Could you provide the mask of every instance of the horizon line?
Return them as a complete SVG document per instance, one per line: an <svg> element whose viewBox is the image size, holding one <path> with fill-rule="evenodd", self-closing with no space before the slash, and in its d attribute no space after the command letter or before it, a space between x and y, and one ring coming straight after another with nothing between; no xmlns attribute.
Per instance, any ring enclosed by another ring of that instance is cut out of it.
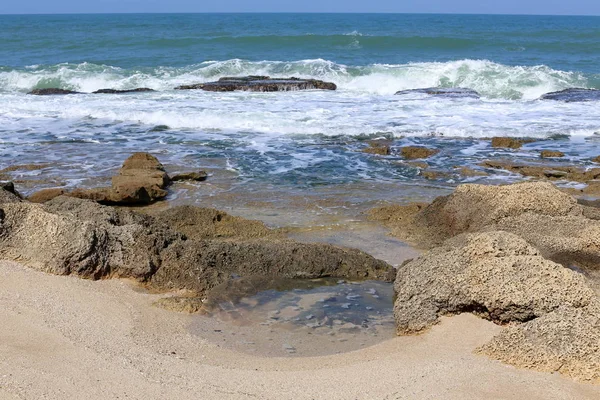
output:
<svg viewBox="0 0 600 400"><path fill-rule="evenodd" d="M482 16L540 16L550 17L554 16L559 17L599 17L600 14L545 14L511 13L493 13L445 12L349 12L337 11L333 12L321 11L287 11L283 12L275 11L234 11L188 12L160 12L67 12L45 13L0 13L0 16L34 16L57 15L149 15L158 14L169 15L192 14L331 14L344 14L348 15L357 14L386 15L459 15Z"/></svg>

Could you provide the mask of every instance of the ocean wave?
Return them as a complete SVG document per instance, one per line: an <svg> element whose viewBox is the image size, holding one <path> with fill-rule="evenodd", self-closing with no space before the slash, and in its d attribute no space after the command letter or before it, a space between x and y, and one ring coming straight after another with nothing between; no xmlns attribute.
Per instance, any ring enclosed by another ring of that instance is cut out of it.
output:
<svg viewBox="0 0 600 400"><path fill-rule="evenodd" d="M374 64L366 66L349 66L322 59L291 61L263 61L255 62L237 59L223 61L209 61L184 67L150 67L131 69L89 63L73 64L66 63L49 66L35 65L17 69L0 68L0 92L25 92L39 88L56 87L87 92L104 88L127 89L138 87L148 87L158 90L169 90L178 85L215 80L223 76L240 75L268 75L274 77L295 76L305 78L313 77L336 83L340 90L385 95L389 95L401 90L438 86L443 87L465 87L473 89L490 99L525 100L535 99L544 93L573 87L600 88L600 75L556 70L546 66L509 66L486 60L462 60L446 62L429 62L398 64Z"/></svg>

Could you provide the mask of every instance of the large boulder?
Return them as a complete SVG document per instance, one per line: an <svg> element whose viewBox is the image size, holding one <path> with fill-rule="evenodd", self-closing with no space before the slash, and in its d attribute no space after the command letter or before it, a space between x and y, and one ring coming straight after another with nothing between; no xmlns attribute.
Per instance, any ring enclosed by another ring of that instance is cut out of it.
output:
<svg viewBox="0 0 600 400"><path fill-rule="evenodd" d="M520 237L507 232L492 231L457 236L415 260L410 261L399 267L395 287L397 295L394 310L398 334L412 334L423 331L438 322L440 316L470 312L508 327L477 351L513 365L545 371L559 371L578 379L600 382L600 309L598 297L583 275L542 257L537 250Z"/></svg>
<svg viewBox="0 0 600 400"><path fill-rule="evenodd" d="M542 257L537 250L521 238L508 232L493 231L489 232L462 235L452 239L416 259L402 265L398 270L395 286L397 295L394 311L398 333L405 334L419 332L435 324L442 315L472 312L499 323L525 322L549 313L561 306L568 305L578 308L587 306L597 297L582 275Z"/></svg>
<svg viewBox="0 0 600 400"><path fill-rule="evenodd" d="M532 368L543 372L558 372L579 380L600 383L600 307L597 301L587 307L560 306L557 310L525 323L508 327L502 331L488 343L476 350L480 353L518 367Z"/></svg>
<svg viewBox="0 0 600 400"><path fill-rule="evenodd" d="M102 204L115 205L124 205L149 204L165 197L169 193L165 190L170 182L170 178L157 158L147 153L135 153L126 159L118 174L112 178L112 184L110 188L79 189L72 191L69 195L77 198L93 200Z"/></svg>
<svg viewBox="0 0 600 400"><path fill-rule="evenodd" d="M547 93L541 96L540 99L545 100L552 100L568 102L579 102L596 101L600 101L600 90L596 89L574 88L570 88L559 91Z"/></svg>

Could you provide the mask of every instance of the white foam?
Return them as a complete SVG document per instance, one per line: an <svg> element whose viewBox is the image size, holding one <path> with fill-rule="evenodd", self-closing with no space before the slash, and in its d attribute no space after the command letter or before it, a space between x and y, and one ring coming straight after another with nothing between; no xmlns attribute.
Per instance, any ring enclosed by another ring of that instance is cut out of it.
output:
<svg viewBox="0 0 600 400"><path fill-rule="evenodd" d="M376 64L365 66L348 66L321 59L314 59L289 62L275 61L252 62L238 59L223 61L208 61L182 68L166 67L127 70L116 67L86 63L78 64L61 64L53 66L31 66L23 69L0 72L0 92L18 91L23 92L42 87L58 87L88 92L104 88L125 89L139 87L147 87L159 90L169 90L178 85L214 80L224 76L239 75L268 75L274 77L286 77L291 76L317 78L334 82L343 90L365 93L387 95L400 90L439 86L450 87L467 87L478 91L488 99L534 99L547 92L573 87L589 87L589 78L579 73L555 70L546 66L508 66L485 60L464 60L440 63ZM352 32L352 36L360 36L359 32Z"/></svg>

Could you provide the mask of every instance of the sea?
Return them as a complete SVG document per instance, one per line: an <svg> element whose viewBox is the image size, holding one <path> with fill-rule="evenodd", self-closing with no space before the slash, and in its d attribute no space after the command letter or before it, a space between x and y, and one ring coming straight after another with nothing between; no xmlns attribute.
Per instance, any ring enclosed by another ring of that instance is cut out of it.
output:
<svg viewBox="0 0 600 400"><path fill-rule="evenodd" d="M0 15L0 169L34 163L39 168L10 168L5 173L25 195L45 187L88 187L105 185L130 153L144 150L156 155L170 171L206 170L210 176L204 183L173 186L169 201L208 205L259 218L273 224L307 225L326 222L332 215L355 219L373 205L424 200L449 192L458 184L473 182L497 184L525 179L507 171L485 169L479 164L489 158L536 162L542 149L560 150L566 154L557 164L591 166L591 158L600 155L600 102L564 102L539 99L543 94L570 88L600 88L600 17L554 16L357 14L101 14L93 15ZM248 75L315 78L336 83L337 91L315 90L273 93L181 91L173 89L178 85L214 81L221 77ZM425 94L395 95L397 91L429 87L469 88L481 93L481 98L442 98ZM423 164L407 164L397 149L410 145L425 146L441 150ZM491 148L489 138L496 136L537 138L518 150ZM139 87L153 88L156 92L119 95L88 94L101 88L131 89ZM89 93L61 96L28 96L30 90L52 87ZM387 140L393 152L387 157L362 152L375 139ZM465 177L455 171L465 165L487 175ZM424 169L441 173L424 174Z"/></svg>

